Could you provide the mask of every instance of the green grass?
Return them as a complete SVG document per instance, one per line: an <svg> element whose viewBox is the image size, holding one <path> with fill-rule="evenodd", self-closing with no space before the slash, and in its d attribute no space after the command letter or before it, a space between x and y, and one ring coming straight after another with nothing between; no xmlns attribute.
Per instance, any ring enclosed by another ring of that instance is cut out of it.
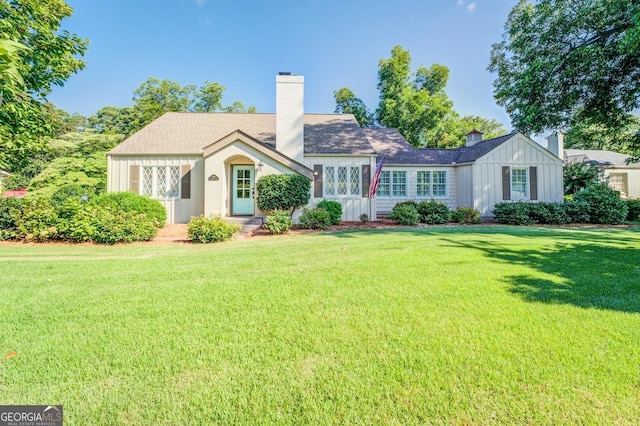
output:
<svg viewBox="0 0 640 426"><path fill-rule="evenodd" d="M640 233L638 229L565 229L483 226L479 227L443 227L326 233L241 241L213 245L131 246L4 245L0 250L0 404L64 404L65 425L172 424L640 424ZM13 350L18 355L4 359Z"/></svg>

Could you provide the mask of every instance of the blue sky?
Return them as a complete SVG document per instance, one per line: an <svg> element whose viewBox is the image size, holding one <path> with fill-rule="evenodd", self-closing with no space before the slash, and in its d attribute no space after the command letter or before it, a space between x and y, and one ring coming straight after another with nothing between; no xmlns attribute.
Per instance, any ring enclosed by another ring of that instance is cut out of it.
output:
<svg viewBox="0 0 640 426"><path fill-rule="evenodd" d="M413 71L421 65L443 64L451 70L446 90L459 113L497 119L510 129L510 122L504 110L496 105L492 95L493 76L486 70L492 43L500 41L504 23L517 0L265 0L66 0L74 10L73 16L63 22L62 28L90 40L86 69L71 77L64 86L55 89L49 100L66 111L90 115L105 106L130 107L133 91L151 76L199 86L207 80L226 86L223 104L231 104L235 99L257 107L258 112L275 112L275 75L282 70L305 76L305 111L312 113L332 113L335 107L333 91L347 85L374 111L378 101L377 82L378 60L389 57L392 48L397 44L410 51Z"/></svg>

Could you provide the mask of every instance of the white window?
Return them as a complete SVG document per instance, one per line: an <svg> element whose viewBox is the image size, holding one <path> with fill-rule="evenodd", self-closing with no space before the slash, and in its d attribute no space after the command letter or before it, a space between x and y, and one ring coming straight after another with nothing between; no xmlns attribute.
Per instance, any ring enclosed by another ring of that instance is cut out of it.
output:
<svg viewBox="0 0 640 426"><path fill-rule="evenodd" d="M380 178L377 190L377 196L384 197L395 197L400 198L407 197L407 175L406 171L381 171Z"/></svg>
<svg viewBox="0 0 640 426"><path fill-rule="evenodd" d="M171 198L179 198L180 194L180 168L176 166L142 166L142 194L154 198L164 199Z"/></svg>
<svg viewBox="0 0 640 426"><path fill-rule="evenodd" d="M627 173L609 173L609 186L613 189L619 192L622 197L626 197L628 192L627 185L628 180Z"/></svg>
<svg viewBox="0 0 640 426"><path fill-rule="evenodd" d="M511 168L511 200L524 200L528 199L528 168Z"/></svg>
<svg viewBox="0 0 640 426"><path fill-rule="evenodd" d="M361 196L360 168L356 166L346 167L339 167L329 166L325 168L324 189L325 196L338 196L342 197L353 196Z"/></svg>
<svg viewBox="0 0 640 426"><path fill-rule="evenodd" d="M447 196L447 171L417 171L417 197L423 198L428 197L441 198Z"/></svg>

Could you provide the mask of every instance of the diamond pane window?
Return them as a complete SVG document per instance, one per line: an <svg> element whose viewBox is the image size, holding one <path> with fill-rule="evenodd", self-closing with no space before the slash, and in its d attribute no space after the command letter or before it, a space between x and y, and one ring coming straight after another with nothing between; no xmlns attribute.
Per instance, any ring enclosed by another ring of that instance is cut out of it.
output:
<svg viewBox="0 0 640 426"><path fill-rule="evenodd" d="M154 169L156 169L157 177L156 189L155 193L156 197L161 198L165 197L166 186L167 182L166 175L166 167L158 167Z"/></svg>
<svg viewBox="0 0 640 426"><path fill-rule="evenodd" d="M180 175L180 171L178 167L170 167L169 170L170 171L169 186L167 197L171 198L175 198L179 196Z"/></svg>
<svg viewBox="0 0 640 426"><path fill-rule="evenodd" d="M353 195L360 195L360 168L358 167L351 167L350 170L350 194Z"/></svg>
<svg viewBox="0 0 640 426"><path fill-rule="evenodd" d="M348 185L347 176L347 168L345 167L338 167L338 176L337 180L338 186L338 195L347 195L347 189Z"/></svg>
<svg viewBox="0 0 640 426"><path fill-rule="evenodd" d="M335 195L335 168L333 167L327 167L325 173L325 195L330 196Z"/></svg>
<svg viewBox="0 0 640 426"><path fill-rule="evenodd" d="M143 175L142 194L151 197L153 194L153 167L142 167Z"/></svg>

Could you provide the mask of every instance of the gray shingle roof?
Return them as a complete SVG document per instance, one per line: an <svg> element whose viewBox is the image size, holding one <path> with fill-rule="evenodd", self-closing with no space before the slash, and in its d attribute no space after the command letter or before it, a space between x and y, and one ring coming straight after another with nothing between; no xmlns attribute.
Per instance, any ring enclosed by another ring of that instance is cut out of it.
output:
<svg viewBox="0 0 640 426"><path fill-rule="evenodd" d="M619 166L627 166L626 160L630 157L629 156L621 153L605 150L590 150L566 149L564 152L564 157L565 161L578 161L583 162L590 161L594 161L600 164L607 164ZM640 166L640 163L632 163L628 166Z"/></svg>
<svg viewBox="0 0 640 426"><path fill-rule="evenodd" d="M267 145L275 146L276 114L242 113L167 113L155 120L109 152L113 154L200 154L203 148L238 130ZM321 114L304 114L305 154L321 154L374 155L375 153L353 115Z"/></svg>
<svg viewBox="0 0 640 426"><path fill-rule="evenodd" d="M414 164L437 165L449 165L453 163L463 163L472 162L478 159L508 140L516 134L515 132L496 138L480 142L473 146L450 149L418 149L409 144L404 138L396 129L380 128L372 128L368 129L362 129L379 156L385 156L385 164Z"/></svg>

